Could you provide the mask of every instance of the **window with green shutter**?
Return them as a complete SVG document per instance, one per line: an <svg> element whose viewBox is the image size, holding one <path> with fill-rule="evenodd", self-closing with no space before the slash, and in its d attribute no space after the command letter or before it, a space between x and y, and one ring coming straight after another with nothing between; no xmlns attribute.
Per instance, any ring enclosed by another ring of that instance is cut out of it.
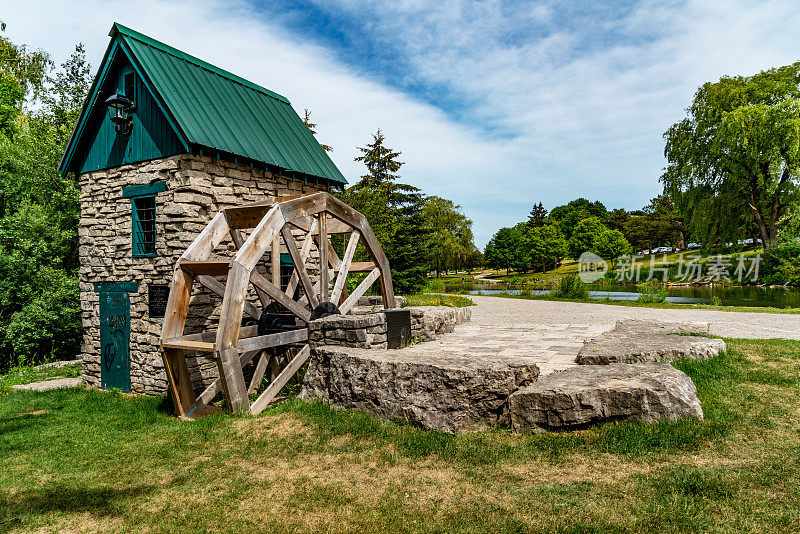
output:
<svg viewBox="0 0 800 534"><path fill-rule="evenodd" d="M131 198L132 212L132 256L137 257L154 257L156 253L156 240L157 234L156 229L157 209L156 194L166 190L166 182L156 182L151 184L127 187L123 189L123 197Z"/></svg>

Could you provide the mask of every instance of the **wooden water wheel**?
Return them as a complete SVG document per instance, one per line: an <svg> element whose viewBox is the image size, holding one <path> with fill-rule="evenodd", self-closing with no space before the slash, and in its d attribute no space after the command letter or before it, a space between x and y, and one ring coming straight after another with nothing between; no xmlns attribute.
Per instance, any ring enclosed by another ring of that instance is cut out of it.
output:
<svg viewBox="0 0 800 534"><path fill-rule="evenodd" d="M229 410L258 414L269 404L310 355L307 325L315 311L332 309L327 303L337 305L340 313L347 314L375 281L379 281L385 309L395 308L395 303L389 263L368 222L362 214L325 192L295 197L281 197L222 210L213 218L179 259L175 268L162 329L161 343L170 392L178 415L188 417L206 410L218 394L223 393ZM184 336L192 287L196 282L222 298L218 329ZM220 376L199 395L195 396L184 354L186 350L213 352ZM248 395L262 380L269 361L264 349L289 346L300 348L251 405ZM295 316L295 329L259 335L259 326L242 326L244 316L258 321L266 311L278 309ZM283 248L292 258L293 270L288 283L282 288L280 278L280 253ZM330 234L350 233L344 256L340 259L330 242ZM215 249L225 240L230 240L237 251L232 259L213 259ZM368 273L355 290L345 297L345 283L348 273ZM373 262L352 262L360 239ZM243 368L252 362L259 356L250 384L246 384ZM246 297L252 283L261 307ZM266 265L261 270L272 275L262 275L256 267ZM252 229L245 237L242 231Z"/></svg>

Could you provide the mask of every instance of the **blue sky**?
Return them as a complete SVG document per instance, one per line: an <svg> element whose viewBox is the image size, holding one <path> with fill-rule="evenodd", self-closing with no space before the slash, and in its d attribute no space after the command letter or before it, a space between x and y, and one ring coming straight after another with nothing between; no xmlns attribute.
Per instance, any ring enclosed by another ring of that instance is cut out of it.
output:
<svg viewBox="0 0 800 534"><path fill-rule="evenodd" d="M727 74L746 74L800 60L800 4L794 0L576 1L499 2L421 1L368 2L360 0L279 2L270 0L147 0L136 2L115 0L71 2L36 0L8 3L1 12L11 39L50 51L61 62L76 41L84 41L94 66L101 58L112 21L118 21L288 96L297 110L311 108L320 140L334 147L333 159L349 179L356 179L363 170L352 159L379 126L392 147L403 152L402 179L428 192L456 200L473 220L477 244L482 247L499 227L522 221L533 203L542 201L547 209L582 195L611 207L640 208L659 192L658 178L664 165L662 132L681 117L698 85Z"/></svg>

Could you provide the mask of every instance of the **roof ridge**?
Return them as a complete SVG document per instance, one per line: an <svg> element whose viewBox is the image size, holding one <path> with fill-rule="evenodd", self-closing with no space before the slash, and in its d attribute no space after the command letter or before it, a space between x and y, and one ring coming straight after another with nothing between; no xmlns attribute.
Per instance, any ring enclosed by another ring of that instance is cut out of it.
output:
<svg viewBox="0 0 800 534"><path fill-rule="evenodd" d="M230 72L155 39L125 26L117 22L115 22L109 35L113 36L115 30L124 35L134 39L183 61L186 61L239 84L262 93L285 103L290 104L289 100L284 96Z"/></svg>

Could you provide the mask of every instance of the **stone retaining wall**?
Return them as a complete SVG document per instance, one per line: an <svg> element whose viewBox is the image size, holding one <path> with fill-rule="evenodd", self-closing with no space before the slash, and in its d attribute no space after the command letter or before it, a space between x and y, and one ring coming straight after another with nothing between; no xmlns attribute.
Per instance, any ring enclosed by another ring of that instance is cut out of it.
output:
<svg viewBox="0 0 800 534"><path fill-rule="evenodd" d="M334 315L312 321L309 325L309 338L314 345L327 345L346 346L358 348L387 348L386 325L385 314L379 312L347 315ZM456 325L470 320L471 308L427 307L409 307L412 331L412 340L421 341L431 341L441 334L452 332Z"/></svg>
<svg viewBox="0 0 800 534"><path fill-rule="evenodd" d="M298 195L328 188L274 175L262 169L186 154L84 174L80 178L81 217L79 230L80 290L83 330L82 358L84 369L83 379L91 386L100 386L100 358L99 297L94 288L95 282L138 282L138 291L131 293L130 355L132 392L148 394L164 394L167 386L159 349L162 319L148 317L148 284L169 284L176 261L219 209L273 196ZM122 187L147 184L157 181L166 181L166 191L157 194L156 236L156 257L132 257L131 199L122 197ZM186 332L202 331L215 322L214 318L221 300L200 287L194 288ZM186 353L195 386L200 389L217 376L216 363L206 354Z"/></svg>

